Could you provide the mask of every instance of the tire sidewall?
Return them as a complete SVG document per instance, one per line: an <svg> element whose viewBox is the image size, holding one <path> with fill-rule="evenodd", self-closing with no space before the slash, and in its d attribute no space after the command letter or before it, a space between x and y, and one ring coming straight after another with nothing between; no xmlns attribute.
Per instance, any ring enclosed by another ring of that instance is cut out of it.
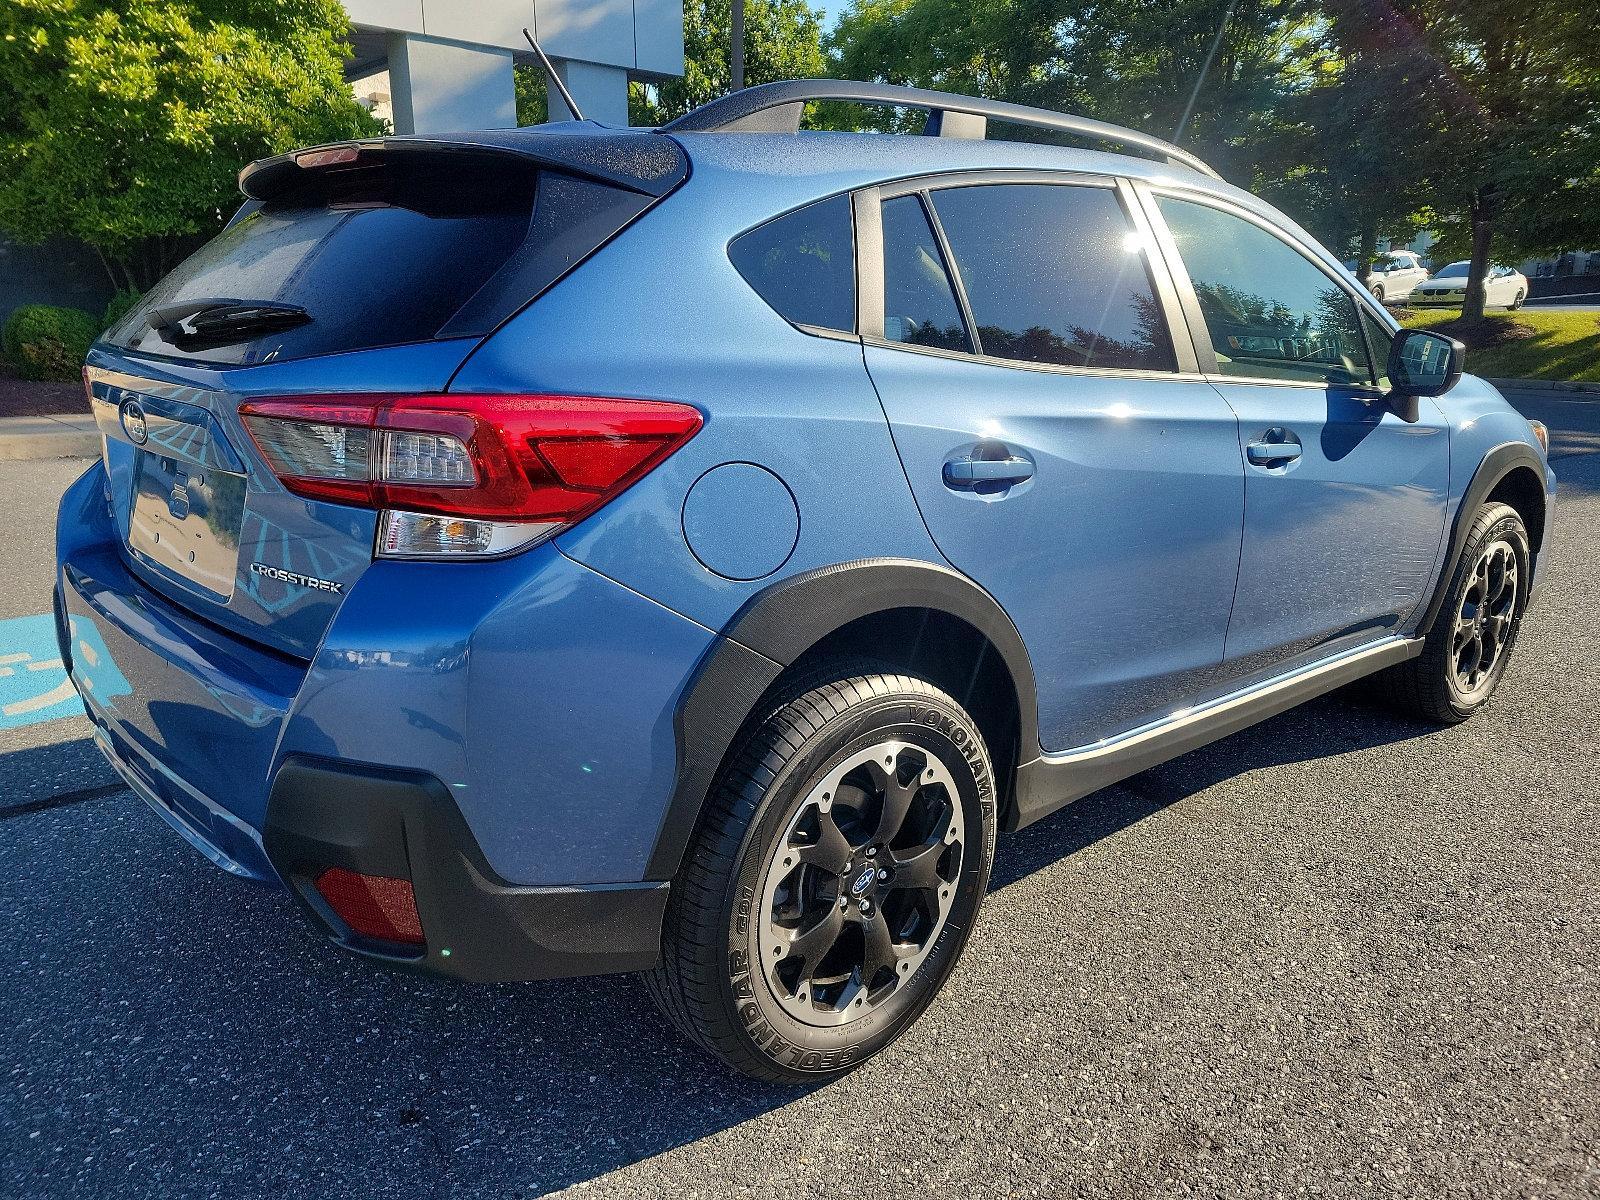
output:
<svg viewBox="0 0 1600 1200"><path fill-rule="evenodd" d="M955 966L987 888L996 838L996 792L991 760L977 727L954 703L936 693L898 692L855 704L811 735L773 777L747 833L725 903L722 926L726 933L720 982L742 1039L775 1070L800 1078L831 1075L860 1063L888 1044L927 1007ZM968 836L953 904L932 950L892 996L866 1015L839 1026L813 1026L797 1020L777 1003L765 978L758 942L763 878L777 842L815 783L847 756L889 736L916 745L939 757L955 782Z"/></svg>

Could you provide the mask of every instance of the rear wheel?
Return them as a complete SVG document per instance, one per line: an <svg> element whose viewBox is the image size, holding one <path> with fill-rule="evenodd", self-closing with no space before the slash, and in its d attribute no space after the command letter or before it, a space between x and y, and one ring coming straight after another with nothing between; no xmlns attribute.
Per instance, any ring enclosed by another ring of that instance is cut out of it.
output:
<svg viewBox="0 0 1600 1200"><path fill-rule="evenodd" d="M995 838L994 785L989 755L976 725L954 700L926 681L894 673L839 673L843 677L806 688L774 708L733 756L708 802L708 812L672 891L664 932L662 965L648 978L653 999L686 1037L751 1076L774 1081L809 1082L841 1074L894 1041L932 1000L955 965L986 889Z"/></svg>
<svg viewBox="0 0 1600 1200"><path fill-rule="evenodd" d="M1451 724L1462 722L1486 702L1500 681L1517 637L1526 603L1531 566L1530 544L1524 523L1514 509L1502 503L1483 504L1473 520L1450 590L1425 638L1422 654L1376 677L1387 699L1401 710L1429 721Z"/></svg>

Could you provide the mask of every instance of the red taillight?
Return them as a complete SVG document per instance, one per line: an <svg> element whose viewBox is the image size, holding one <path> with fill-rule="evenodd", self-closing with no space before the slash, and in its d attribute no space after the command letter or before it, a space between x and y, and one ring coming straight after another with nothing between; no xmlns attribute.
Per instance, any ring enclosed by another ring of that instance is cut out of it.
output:
<svg viewBox="0 0 1600 1200"><path fill-rule="evenodd" d="M269 466L289 490L305 497L412 514L550 529L578 521L636 481L695 434L703 420L692 406L671 402L574 396L472 394L311 396L252 401L240 408L246 424Z"/></svg>
<svg viewBox="0 0 1600 1200"><path fill-rule="evenodd" d="M342 868L328 868L315 880L315 887L336 913L354 932L373 939L406 944L424 944L424 938L411 882L404 879L365 875Z"/></svg>

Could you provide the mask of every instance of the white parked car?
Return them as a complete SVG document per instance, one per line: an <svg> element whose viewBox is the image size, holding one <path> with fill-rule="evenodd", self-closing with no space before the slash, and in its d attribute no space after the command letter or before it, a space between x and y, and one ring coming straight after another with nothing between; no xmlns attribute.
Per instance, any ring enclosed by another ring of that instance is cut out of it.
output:
<svg viewBox="0 0 1600 1200"><path fill-rule="evenodd" d="M1470 265L1466 260L1449 264L1430 280L1413 291L1410 299L1413 306L1461 307L1464 303ZM1489 274L1485 306L1515 310L1521 306L1529 293L1529 281L1521 272L1501 265L1492 265Z"/></svg>
<svg viewBox="0 0 1600 1200"><path fill-rule="evenodd" d="M1398 301L1409 297L1415 288L1429 279L1429 273L1416 253L1409 251L1393 251L1374 260L1368 281L1368 289L1372 296L1381 303ZM1353 261L1346 264L1349 269L1356 270Z"/></svg>

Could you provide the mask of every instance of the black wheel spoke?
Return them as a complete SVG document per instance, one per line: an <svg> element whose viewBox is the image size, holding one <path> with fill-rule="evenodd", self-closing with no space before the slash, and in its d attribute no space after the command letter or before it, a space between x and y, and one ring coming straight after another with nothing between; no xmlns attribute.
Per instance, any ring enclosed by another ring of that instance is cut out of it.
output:
<svg viewBox="0 0 1600 1200"><path fill-rule="evenodd" d="M926 889L938 887L944 882L938 874L937 867L947 847L942 840L918 846L892 855L892 874L889 884L893 889Z"/></svg>
<svg viewBox="0 0 1600 1200"><path fill-rule="evenodd" d="M810 864L831 875L841 875L850 863L852 852L851 846L828 812L818 811L817 816L817 826L815 840L794 845L792 851L797 861Z"/></svg>
<svg viewBox="0 0 1600 1200"><path fill-rule="evenodd" d="M826 911L808 927L796 932L786 932L787 950L785 957L797 957L803 960L807 967L813 969L836 943L845 923L845 915L840 905L829 903Z"/></svg>
<svg viewBox="0 0 1600 1200"><path fill-rule="evenodd" d="M864 950L861 978L869 986L885 971L898 971L898 964L905 955L893 939L887 922L881 910L873 913L864 923Z"/></svg>
<svg viewBox="0 0 1600 1200"><path fill-rule="evenodd" d="M914 778L910 783L903 783L892 774L886 784L880 817L872 840L885 845L892 841L901 830L918 789L918 780Z"/></svg>

